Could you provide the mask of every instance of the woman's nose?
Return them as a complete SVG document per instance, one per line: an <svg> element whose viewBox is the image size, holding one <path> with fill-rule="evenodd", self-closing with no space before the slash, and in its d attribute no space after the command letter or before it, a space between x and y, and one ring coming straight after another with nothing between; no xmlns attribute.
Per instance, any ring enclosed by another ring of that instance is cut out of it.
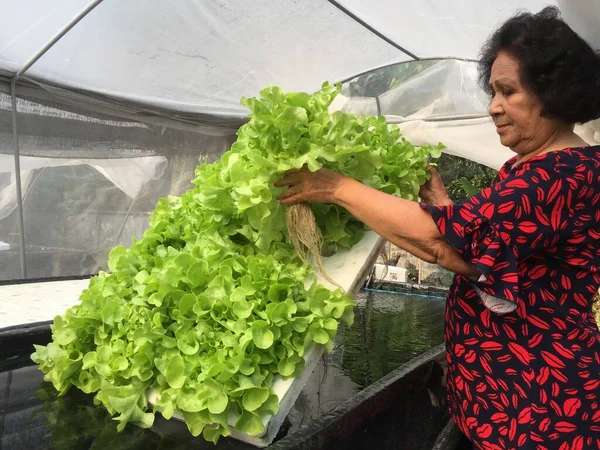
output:
<svg viewBox="0 0 600 450"><path fill-rule="evenodd" d="M500 115L503 113L503 108L500 100L496 94L492 99L488 108L488 113L493 117Z"/></svg>

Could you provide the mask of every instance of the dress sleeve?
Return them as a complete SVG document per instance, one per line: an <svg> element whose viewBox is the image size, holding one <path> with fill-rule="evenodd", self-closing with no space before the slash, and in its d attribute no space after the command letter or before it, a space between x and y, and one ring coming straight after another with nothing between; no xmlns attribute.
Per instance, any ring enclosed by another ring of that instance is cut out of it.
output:
<svg viewBox="0 0 600 450"><path fill-rule="evenodd" d="M499 314L513 312L517 306L519 294L519 263L542 250L553 247L569 230L571 192L569 184L552 168L532 167L512 174L464 202L448 206L431 206L421 203L422 207L430 212L441 234L466 262L483 275L472 283L486 307Z"/></svg>

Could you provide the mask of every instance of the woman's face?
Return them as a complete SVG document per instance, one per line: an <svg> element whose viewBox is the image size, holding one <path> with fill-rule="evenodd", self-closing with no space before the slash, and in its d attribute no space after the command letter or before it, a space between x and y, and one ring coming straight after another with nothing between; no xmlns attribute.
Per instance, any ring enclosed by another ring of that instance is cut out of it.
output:
<svg viewBox="0 0 600 450"><path fill-rule="evenodd" d="M548 144L561 127L558 122L542 116L542 105L538 97L521 84L519 73L519 64L517 60L505 53L499 53L492 66L491 74L489 82L493 93L493 97L488 111L494 122L502 144L518 154L523 155L539 150Z"/></svg>

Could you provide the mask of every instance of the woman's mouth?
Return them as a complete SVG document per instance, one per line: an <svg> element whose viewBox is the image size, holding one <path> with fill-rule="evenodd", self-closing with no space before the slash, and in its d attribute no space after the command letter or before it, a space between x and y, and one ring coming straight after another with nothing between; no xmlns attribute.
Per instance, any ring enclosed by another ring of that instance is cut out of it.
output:
<svg viewBox="0 0 600 450"><path fill-rule="evenodd" d="M499 134L506 130L510 125L511 124L504 124L502 125L496 125L496 130Z"/></svg>

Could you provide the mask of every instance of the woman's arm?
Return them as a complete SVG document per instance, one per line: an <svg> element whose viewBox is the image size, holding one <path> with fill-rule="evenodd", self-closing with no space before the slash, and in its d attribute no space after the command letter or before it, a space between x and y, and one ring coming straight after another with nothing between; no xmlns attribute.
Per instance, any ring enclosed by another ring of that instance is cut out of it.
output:
<svg viewBox="0 0 600 450"><path fill-rule="evenodd" d="M427 262L436 263L445 268L459 274L476 277L479 273L469 266L445 240L438 230L430 214L422 209L419 204L390 195L369 187L357 181L326 169L322 169L313 173L306 170L292 171L275 184L279 186L290 185L290 189L278 197L282 204L289 205L306 201L317 202L334 203L346 209L355 217L390 242L422 259Z"/></svg>
<svg viewBox="0 0 600 450"><path fill-rule="evenodd" d="M345 208L355 217L393 244L430 263L435 263L446 269L459 274L470 276L475 276L480 274L465 262L460 256L445 240L437 228L430 214L421 208L417 203L399 198L376 190L351 179L346 179L342 188L336 191L335 203Z"/></svg>

